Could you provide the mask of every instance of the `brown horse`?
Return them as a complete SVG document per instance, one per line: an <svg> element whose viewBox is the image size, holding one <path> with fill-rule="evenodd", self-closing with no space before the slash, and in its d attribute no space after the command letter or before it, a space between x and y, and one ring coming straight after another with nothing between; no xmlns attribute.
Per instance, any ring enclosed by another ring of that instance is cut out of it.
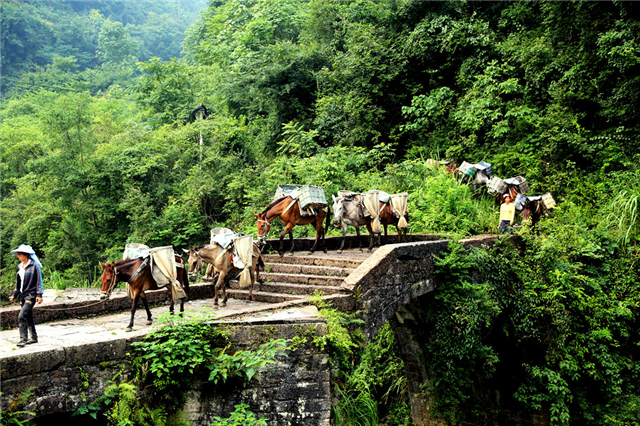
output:
<svg viewBox="0 0 640 426"><path fill-rule="evenodd" d="M380 202L380 211L379 216L380 224L384 227L385 243L387 242L387 229L388 225L392 225L396 227L398 235L398 243L402 242L406 242L406 238L407 228L402 229L398 227L399 218L394 215L392 210L391 203L384 203ZM408 212L405 212L404 218L408 222L409 219ZM378 243L380 244L380 240Z"/></svg>
<svg viewBox="0 0 640 426"><path fill-rule="evenodd" d="M214 274L218 274L218 278L215 287L215 294L214 305L218 305L218 291L222 289L223 299L221 305L222 307L226 306L227 298L225 287L225 279L229 279L231 274L242 271L236 268L233 263L231 251L225 249L217 244L208 244L186 250L182 250L190 256L187 261L189 265L189 276L193 279L202 266L203 261L214 267ZM251 277L251 286L249 294L249 300L252 300L253 285L255 281L261 282L259 276L259 271L264 269L265 265L258 248L254 243L253 248L252 264L250 269Z"/></svg>
<svg viewBox="0 0 640 426"><path fill-rule="evenodd" d="M141 299L147 313L147 325L152 324L152 316L144 292L147 290L156 290L160 288L152 275L148 259L138 258L129 260L119 260L114 263L108 262L105 264L100 262L103 272L100 278L102 294L100 298L104 300L109 298L113 289L116 287L118 282L128 282L133 296L130 322L125 331L131 331L134 323L134 317L139 299ZM175 256L175 262L183 267L177 267L177 279L183 286L186 293L189 289L189 284L184 267L184 262L179 256ZM169 311L173 314L174 310L174 301L172 297ZM184 312L184 299L180 299L180 312ZM171 293L171 284L167 284L166 288Z"/></svg>
<svg viewBox="0 0 640 426"><path fill-rule="evenodd" d="M260 213L253 215L257 218L258 238L260 245L266 244L266 237L271 227L270 223L278 216L285 227L280 236L280 246L278 251L281 257L284 255L283 244L284 246L284 236L288 233L290 237L291 246L290 253L293 256L294 246L292 228L297 225L312 225L316 231L316 238L313 246L309 252L314 253L316 250L319 238L322 237L323 251L327 252L325 240L325 234L329 227L330 219L328 212L320 211L316 215L308 216L302 216L300 210L298 202L289 196L284 196L272 202ZM326 216L326 224L323 230L322 223Z"/></svg>

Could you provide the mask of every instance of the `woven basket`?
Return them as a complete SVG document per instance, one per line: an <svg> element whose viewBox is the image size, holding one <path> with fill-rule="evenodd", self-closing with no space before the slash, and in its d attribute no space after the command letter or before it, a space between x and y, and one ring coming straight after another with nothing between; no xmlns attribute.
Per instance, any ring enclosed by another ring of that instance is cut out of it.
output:
<svg viewBox="0 0 640 426"><path fill-rule="evenodd" d="M476 172L476 170L473 166L473 165L465 161L463 161L463 162L459 168L464 174L470 177L474 176Z"/></svg>
<svg viewBox="0 0 640 426"><path fill-rule="evenodd" d="M542 202L543 204L546 209L551 209L555 207L556 206L556 202L555 201L550 193L545 193L542 197Z"/></svg>
<svg viewBox="0 0 640 426"><path fill-rule="evenodd" d="M274 200L275 200L288 195L292 192L299 188L298 187L297 185L288 184L284 184L282 185L278 185L274 198Z"/></svg>
<svg viewBox="0 0 640 426"><path fill-rule="evenodd" d="M316 209L324 207L328 205L325 196L323 187L309 185L305 185L299 188L300 193L299 200L300 208L305 209L309 207Z"/></svg>
<svg viewBox="0 0 640 426"><path fill-rule="evenodd" d="M489 193L502 193L506 191L507 189L507 184L501 179L496 176L493 176L487 187Z"/></svg>
<svg viewBox="0 0 640 426"><path fill-rule="evenodd" d="M491 177L493 176L493 172L492 165L489 163L482 161L476 164L478 164L479 165L483 167L484 167L484 172L487 176Z"/></svg>

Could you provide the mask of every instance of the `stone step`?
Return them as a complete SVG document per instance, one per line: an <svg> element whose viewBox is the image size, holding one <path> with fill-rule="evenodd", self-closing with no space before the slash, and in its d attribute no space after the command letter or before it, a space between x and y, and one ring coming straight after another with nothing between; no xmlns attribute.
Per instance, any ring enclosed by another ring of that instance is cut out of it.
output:
<svg viewBox="0 0 640 426"><path fill-rule="evenodd" d="M277 293L309 296L313 295L315 291L321 292L325 295L333 294L337 294L341 291L340 287L332 286L301 284L282 282L265 282L261 284L257 283L254 284L254 293L257 291L268 293ZM238 281L233 280L229 282L229 288L234 289L238 289ZM249 290L247 287L245 290Z"/></svg>
<svg viewBox="0 0 640 426"><path fill-rule="evenodd" d="M260 274L260 278L266 282L270 281L273 282L281 282L299 284L315 285L334 286L341 286L344 281L344 277L336 277L317 275L295 274L277 274L264 272Z"/></svg>
<svg viewBox="0 0 640 426"><path fill-rule="evenodd" d="M303 265L279 263L269 263L267 265L265 273L294 274L317 275L324 275L336 277L347 277L355 268L349 268L329 266Z"/></svg>
<svg viewBox="0 0 640 426"><path fill-rule="evenodd" d="M325 256L321 257L312 255L306 256L297 255L293 256L286 255L281 257L276 254L263 254L264 261L268 264L277 264L306 265L324 266L344 268L356 268L367 258L363 256L361 259L352 257L341 257L337 254L331 257Z"/></svg>
<svg viewBox="0 0 640 426"><path fill-rule="evenodd" d="M255 287L252 295L254 301L272 303L278 303L295 300L303 300L307 298L307 296L298 295L281 293L277 293L258 291L257 292ZM249 290L231 289L227 289L226 292L229 298L232 298L242 300L249 300Z"/></svg>

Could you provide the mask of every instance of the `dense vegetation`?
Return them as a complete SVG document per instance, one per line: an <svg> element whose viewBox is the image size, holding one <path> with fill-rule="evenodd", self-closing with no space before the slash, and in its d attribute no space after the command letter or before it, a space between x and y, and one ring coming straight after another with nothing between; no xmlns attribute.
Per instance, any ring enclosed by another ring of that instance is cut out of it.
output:
<svg viewBox="0 0 640 426"><path fill-rule="evenodd" d="M435 328L443 337L427 347L431 354L451 360L437 367L438 413L455 421L460 403L474 397L469 391L482 374L493 378L506 355L484 339L498 322L507 340L537 353L513 379L512 397L519 410L549 409L553 424L637 424L640 393L638 382L638 204L640 193L640 7L634 2L573 2L265 1L211 1L185 33L182 58L175 59L175 47L150 30L165 28L173 3L164 3L154 19L139 2L2 2L2 134L1 239L3 293L12 285L15 260L8 251L21 243L31 244L43 260L48 285L94 284L99 260L118 258L126 241L179 247L206 242L209 228L223 225L248 234L256 231L252 213L268 204L278 183L323 185L328 196L340 189L409 192L410 232L469 235L496 231L497 211L492 199L427 166L426 158L491 162L499 177L526 176L534 193L551 191L559 204L552 216L544 217L536 233L524 232L525 248L517 252L505 247L493 257L503 262L454 251L442 270L459 278L460 288L434 302L433 325L459 320L464 339L445 326ZM472 264L496 272L478 288L467 279ZM345 381L344 398L367 391L365 384ZM202 102L209 110L206 120L192 119L191 112ZM380 396L385 391L370 384L371 395ZM170 35L182 28L177 24L165 29ZM296 235L305 236L311 229L295 228ZM460 365L474 367L461 378Z"/></svg>

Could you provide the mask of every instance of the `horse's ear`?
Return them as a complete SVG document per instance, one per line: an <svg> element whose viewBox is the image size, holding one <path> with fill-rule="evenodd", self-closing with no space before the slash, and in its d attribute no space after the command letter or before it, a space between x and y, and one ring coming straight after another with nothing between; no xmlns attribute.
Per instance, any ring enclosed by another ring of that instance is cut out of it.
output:
<svg viewBox="0 0 640 426"><path fill-rule="evenodd" d="M105 269L106 265L100 261L99 262L103 270Z"/></svg>
<svg viewBox="0 0 640 426"><path fill-rule="evenodd" d="M257 218L259 218L259 215L255 213L251 213Z"/></svg>
<svg viewBox="0 0 640 426"><path fill-rule="evenodd" d="M182 249L185 253L189 254L189 251L183 248Z"/></svg>
<svg viewBox="0 0 640 426"><path fill-rule="evenodd" d="M336 198L332 193L332 198L335 204L336 201Z"/></svg>

